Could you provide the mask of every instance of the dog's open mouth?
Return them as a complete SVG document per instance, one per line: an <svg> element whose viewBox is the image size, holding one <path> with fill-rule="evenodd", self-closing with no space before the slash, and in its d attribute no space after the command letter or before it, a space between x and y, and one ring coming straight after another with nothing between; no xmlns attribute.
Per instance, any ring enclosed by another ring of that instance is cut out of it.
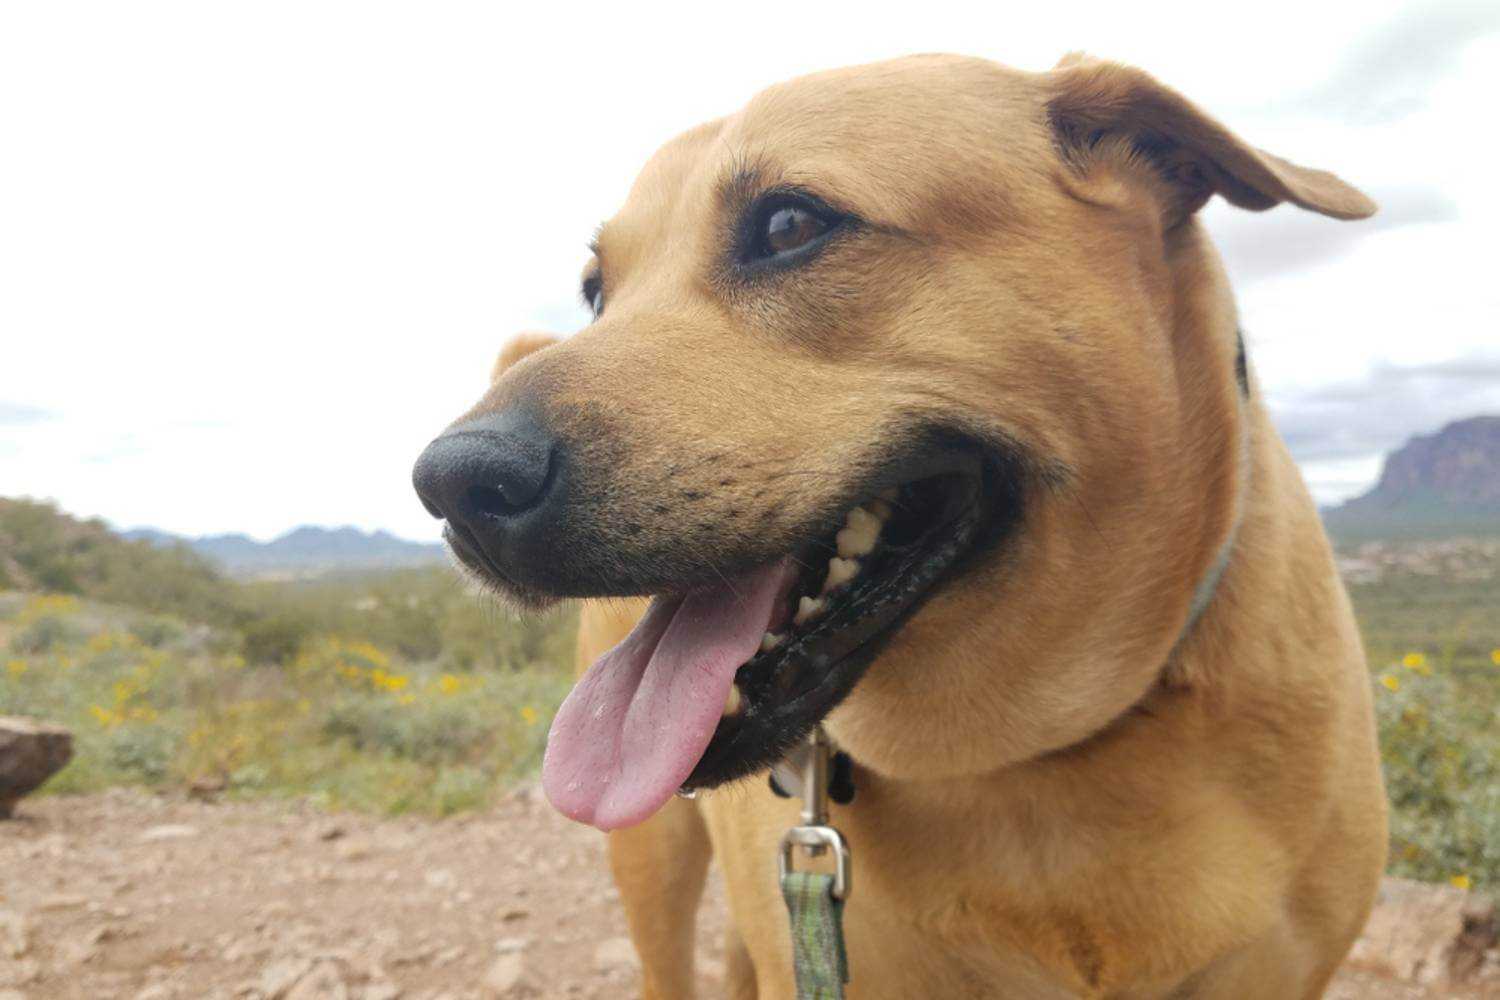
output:
<svg viewBox="0 0 1500 1000"><path fill-rule="evenodd" d="M631 634L590 668L561 708L549 735L543 787L554 805L569 816L608 830L649 818L676 790L715 786L773 764L848 694L882 646L965 558L1015 520L1020 510L1014 490L992 488L1003 477L972 453L957 467L881 489L827 519L837 525L783 557L684 594L658 596Z"/></svg>

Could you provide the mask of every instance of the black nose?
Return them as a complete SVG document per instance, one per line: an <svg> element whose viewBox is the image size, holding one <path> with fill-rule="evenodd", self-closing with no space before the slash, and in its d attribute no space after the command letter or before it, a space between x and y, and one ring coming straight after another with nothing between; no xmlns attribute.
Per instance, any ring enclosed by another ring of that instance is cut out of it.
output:
<svg viewBox="0 0 1500 1000"><path fill-rule="evenodd" d="M552 480L553 442L530 414L514 410L474 419L454 427L430 443L418 459L413 470L413 485L429 513L481 538L545 504Z"/></svg>

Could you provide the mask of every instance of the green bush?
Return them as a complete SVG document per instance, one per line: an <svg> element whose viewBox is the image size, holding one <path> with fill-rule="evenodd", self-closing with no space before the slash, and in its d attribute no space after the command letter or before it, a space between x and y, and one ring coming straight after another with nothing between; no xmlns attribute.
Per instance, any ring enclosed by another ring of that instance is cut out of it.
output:
<svg viewBox="0 0 1500 1000"><path fill-rule="evenodd" d="M254 663L283 664L291 662L309 639L315 635L315 625L309 617L291 612L279 612L250 620L242 629L246 659Z"/></svg>
<svg viewBox="0 0 1500 1000"><path fill-rule="evenodd" d="M130 633L147 646L154 648L160 648L181 640L185 637L187 631L181 623L173 619L158 615L147 615L133 621L129 627Z"/></svg>
<svg viewBox="0 0 1500 1000"><path fill-rule="evenodd" d="M1387 790L1391 805L1391 868L1395 873L1415 878L1484 881L1491 884L1500 879L1500 710L1481 668L1464 669L1446 658L1435 660L1415 651L1389 667L1377 678L1376 705Z"/></svg>
<svg viewBox="0 0 1500 1000"><path fill-rule="evenodd" d="M12 638L9 645L12 652L22 655L34 655L48 652L76 641L82 634L78 626L68 619L59 615L46 614L26 624Z"/></svg>
<svg viewBox="0 0 1500 1000"><path fill-rule="evenodd" d="M108 764L127 782L136 782L151 785L163 783L171 773L172 764L177 754L180 737L172 728L147 722L134 722L121 725L110 731L107 742Z"/></svg>

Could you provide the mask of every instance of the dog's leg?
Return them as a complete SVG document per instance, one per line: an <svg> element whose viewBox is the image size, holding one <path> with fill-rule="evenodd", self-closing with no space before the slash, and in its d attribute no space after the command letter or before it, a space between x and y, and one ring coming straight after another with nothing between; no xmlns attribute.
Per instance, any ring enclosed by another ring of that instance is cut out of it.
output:
<svg viewBox="0 0 1500 1000"><path fill-rule="evenodd" d="M737 928L731 923L726 930L724 943L725 995L728 1000L758 1000L758 993L754 969L747 947Z"/></svg>
<svg viewBox="0 0 1500 1000"><path fill-rule="evenodd" d="M608 837L608 855L613 876L620 892L633 942L641 960L643 1000L686 1000L694 996L694 942L696 914L706 877L711 852L706 830L695 803L675 798L650 819L637 826L612 832Z"/></svg>

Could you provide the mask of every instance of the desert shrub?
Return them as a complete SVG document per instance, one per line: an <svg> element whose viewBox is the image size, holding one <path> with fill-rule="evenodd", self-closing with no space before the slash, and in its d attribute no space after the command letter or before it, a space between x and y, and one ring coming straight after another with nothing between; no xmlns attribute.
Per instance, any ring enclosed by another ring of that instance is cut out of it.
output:
<svg viewBox="0 0 1500 1000"><path fill-rule="evenodd" d="M150 785L159 784L169 776L178 748L179 736L172 728L155 724L152 720L125 723L111 730L107 742L108 763L125 782L137 782Z"/></svg>
<svg viewBox="0 0 1500 1000"><path fill-rule="evenodd" d="M12 652L21 655L34 655L48 652L67 645L76 640L82 633L77 625L64 616L48 614L37 618L24 625L11 639L9 646Z"/></svg>
<svg viewBox="0 0 1500 1000"><path fill-rule="evenodd" d="M147 615L135 619L129 626L129 633L148 647L159 648L180 640L186 636L187 630L179 621L160 615Z"/></svg>
<svg viewBox="0 0 1500 1000"><path fill-rule="evenodd" d="M495 739L495 723L482 717L472 704L461 701L439 703L419 712L405 711L409 704L391 699L377 699L351 693L340 696L326 707L322 730L330 739L347 739L355 748L381 750L396 756L424 763L436 764L473 760Z"/></svg>
<svg viewBox="0 0 1500 1000"><path fill-rule="evenodd" d="M1391 803L1391 864L1393 872L1413 877L1493 884L1500 880L1500 706L1483 690L1490 686L1480 670L1466 670L1447 659L1412 651L1388 666L1377 677L1376 707L1388 797Z"/></svg>
<svg viewBox="0 0 1500 1000"><path fill-rule="evenodd" d="M293 660L306 642L316 634L315 624L308 616L292 612L279 612L250 620L242 629L246 658L252 662L261 663L284 664Z"/></svg>

